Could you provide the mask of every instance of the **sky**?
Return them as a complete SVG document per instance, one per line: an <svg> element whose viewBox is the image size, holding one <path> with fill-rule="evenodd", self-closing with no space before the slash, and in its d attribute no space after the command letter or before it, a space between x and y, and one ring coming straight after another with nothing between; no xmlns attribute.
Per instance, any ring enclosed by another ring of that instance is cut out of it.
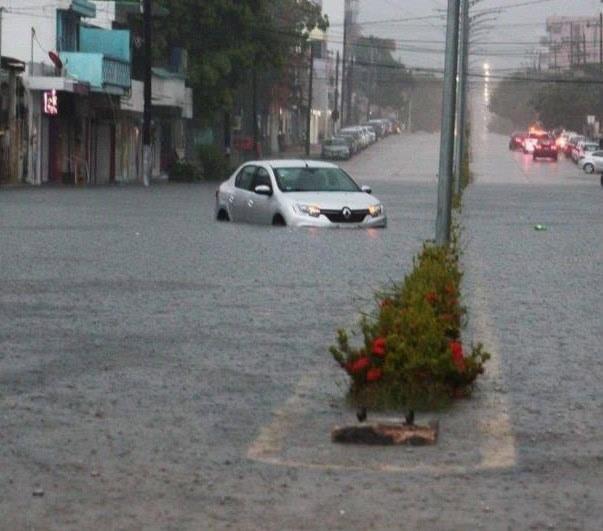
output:
<svg viewBox="0 0 603 531"><path fill-rule="evenodd" d="M539 39L545 35L545 21L548 16L598 16L603 5L600 0L479 0L472 8L472 14L495 8L502 8L500 13L482 16L486 19L473 47L475 53L471 60L472 68L477 69L488 63L495 70L503 71L533 63L534 51L539 45ZM444 61L445 17L448 0L360 0L360 22L364 23L363 34L373 34L379 37L396 39L399 49L399 58L409 67L442 69ZM335 48L342 41L344 0L323 0L323 9L329 16L332 25L329 37L331 47ZM430 17L420 20L407 20L415 17ZM521 6L515 4L530 4Z"/></svg>

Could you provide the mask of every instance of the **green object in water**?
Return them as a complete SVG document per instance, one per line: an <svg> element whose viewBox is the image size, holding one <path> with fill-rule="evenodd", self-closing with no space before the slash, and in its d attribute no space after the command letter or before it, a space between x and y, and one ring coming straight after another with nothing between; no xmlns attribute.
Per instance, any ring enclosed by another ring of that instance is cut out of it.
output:
<svg viewBox="0 0 603 531"><path fill-rule="evenodd" d="M544 225L540 224L536 224L534 228L537 231L546 231L547 229L548 228Z"/></svg>

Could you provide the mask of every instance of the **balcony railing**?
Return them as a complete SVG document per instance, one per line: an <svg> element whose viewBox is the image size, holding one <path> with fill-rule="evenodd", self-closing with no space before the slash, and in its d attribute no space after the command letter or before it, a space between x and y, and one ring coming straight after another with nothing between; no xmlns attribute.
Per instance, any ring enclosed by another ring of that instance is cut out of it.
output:
<svg viewBox="0 0 603 531"><path fill-rule="evenodd" d="M131 66L129 62L111 57L98 53L66 52L62 52L60 55L65 67L67 75L80 81L89 83L93 90L129 89L131 85Z"/></svg>

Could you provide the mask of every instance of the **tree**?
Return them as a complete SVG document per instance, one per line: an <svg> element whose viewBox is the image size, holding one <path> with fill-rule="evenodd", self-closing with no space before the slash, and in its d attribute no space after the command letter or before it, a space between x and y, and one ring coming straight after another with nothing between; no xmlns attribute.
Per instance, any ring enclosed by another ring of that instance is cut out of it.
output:
<svg viewBox="0 0 603 531"><path fill-rule="evenodd" d="M525 129L528 125L536 120L540 120L546 129L552 129L558 127L579 131L583 129L587 115L596 115L601 105L602 97L601 85L595 81L601 80L598 68L588 65L564 73L518 72L511 75L509 79L501 81L494 90L489 109L497 115L510 121L514 127L521 127Z"/></svg>
<svg viewBox="0 0 603 531"><path fill-rule="evenodd" d="M290 58L306 46L309 33L315 27L326 28L329 20L321 14L320 7L309 0L160 0L161 4L170 10L170 15L156 24L157 47L179 46L187 50L189 56L188 79L194 90L195 110L200 117L210 118L218 111L227 111L233 107L236 88L249 77L252 68L261 73L268 71L284 72Z"/></svg>
<svg viewBox="0 0 603 531"><path fill-rule="evenodd" d="M383 108L401 109L405 104L405 92L412 87L412 75L401 62L394 58L393 54L396 50L396 45L393 40L383 39L373 36L362 36L355 42L353 52L355 59L355 78L358 79L357 91L370 101L374 105Z"/></svg>
<svg viewBox="0 0 603 531"><path fill-rule="evenodd" d="M554 83L543 85L536 93L532 101L534 107L545 128L551 129L561 127L576 131L582 131L586 122L588 115L597 115L600 107L601 95L600 86L595 84L585 84L578 81L574 83Z"/></svg>
<svg viewBox="0 0 603 531"><path fill-rule="evenodd" d="M523 71L512 74L509 79L501 80L494 88L490 101L489 110L499 117L509 122L511 129L527 129L528 125L537 119L537 114L533 102L534 95L538 89L538 83L529 80L530 74ZM510 131L496 131L501 132L510 133Z"/></svg>

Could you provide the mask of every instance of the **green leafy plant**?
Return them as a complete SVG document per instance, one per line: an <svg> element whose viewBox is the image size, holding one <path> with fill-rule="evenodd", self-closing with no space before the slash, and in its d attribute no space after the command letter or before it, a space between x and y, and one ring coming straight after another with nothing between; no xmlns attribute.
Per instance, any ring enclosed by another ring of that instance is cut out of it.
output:
<svg viewBox="0 0 603 531"><path fill-rule="evenodd" d="M221 150L216 146L212 144L207 145L200 145L198 151L199 159L202 166L202 172L204 180L223 180L228 176L230 169L229 163L227 158Z"/></svg>
<svg viewBox="0 0 603 531"><path fill-rule="evenodd" d="M179 182L186 182L188 183L200 181L200 170L194 165L186 161L178 160L170 167L169 176L170 181Z"/></svg>
<svg viewBox="0 0 603 531"><path fill-rule="evenodd" d="M480 343L465 352L460 337L467 311L460 303L460 284L463 276L458 267L459 258L454 239L451 247L440 247L426 243L420 254L415 258L412 270L401 283L376 295L377 307L373 315L364 317L359 321L364 343L358 347L351 346L348 331L338 330L337 344L329 349L337 362L351 378L349 397L354 403L379 409L408 407L415 408L429 408L440 407L457 398L470 396L474 382L483 371L489 356Z"/></svg>

